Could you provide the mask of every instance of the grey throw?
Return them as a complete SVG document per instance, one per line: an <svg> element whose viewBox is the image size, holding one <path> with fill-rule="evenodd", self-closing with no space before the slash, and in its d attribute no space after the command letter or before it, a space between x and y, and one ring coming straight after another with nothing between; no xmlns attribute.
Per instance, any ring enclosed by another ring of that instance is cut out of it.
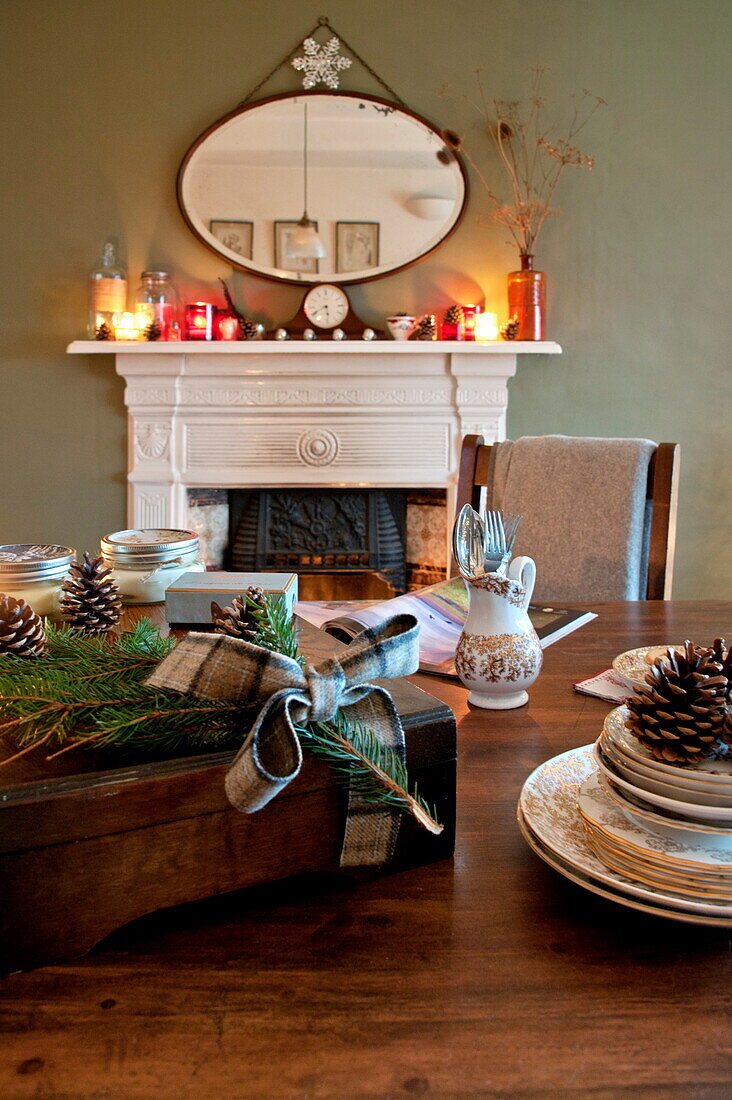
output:
<svg viewBox="0 0 732 1100"><path fill-rule="evenodd" d="M648 520L646 496L649 463L657 445L646 439L576 438L557 435L521 438L492 446L488 493L488 505L523 515L514 551L518 555L526 554L535 559L538 572L533 602L551 602L633 600L646 598Z"/></svg>
<svg viewBox="0 0 732 1100"><path fill-rule="evenodd" d="M341 708L350 720L368 728L405 763L406 754L404 732L391 696L384 688L367 682L372 678L401 677L418 671L418 622L412 615L399 615L358 635L340 658L331 658L316 666L307 663L301 668L297 661L246 642L216 634L189 633L146 681L150 687L169 689L261 709L225 779L226 795L234 807L250 814L263 807L297 776L302 765L302 752L295 726L332 720ZM401 811L364 802L351 791L341 858L341 866L381 865L392 856L401 820Z"/></svg>

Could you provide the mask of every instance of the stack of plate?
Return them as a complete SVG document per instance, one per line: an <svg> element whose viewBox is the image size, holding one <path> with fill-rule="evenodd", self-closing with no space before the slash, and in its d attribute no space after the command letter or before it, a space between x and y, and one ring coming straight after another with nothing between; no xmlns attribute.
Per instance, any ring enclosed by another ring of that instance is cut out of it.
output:
<svg viewBox="0 0 732 1100"><path fill-rule="evenodd" d="M612 710L605 721L603 731L595 747L596 763L607 783L631 804L638 803L645 808L663 812L687 821L718 826L723 832L732 828L732 759L704 759L685 765L676 765L658 761L625 725L628 714L625 706Z"/></svg>
<svg viewBox="0 0 732 1100"><path fill-rule="evenodd" d="M681 813L646 801L646 789L637 787L638 794L630 794L608 774L611 767L597 768L604 755L600 742L564 753L540 766L526 781L519 801L518 820L523 834L536 853L558 871L589 890L627 906L680 921L732 927L732 809L699 802L679 802L665 795L667 802L685 807ZM608 718L601 743L609 727L616 731L622 726L623 707ZM716 774L720 788L725 785L732 795L732 772ZM705 816L707 810L722 811L722 818ZM698 790L691 794L704 797Z"/></svg>
<svg viewBox="0 0 732 1100"><path fill-rule="evenodd" d="M627 727L628 709L622 705L608 715L597 743L564 753L538 768L527 780L518 805L519 827L531 846L547 862L573 881L622 904L678 920L732 927L732 749L728 757L680 765L658 761ZM671 646L630 650L614 660L613 669L631 689L643 685L649 669Z"/></svg>

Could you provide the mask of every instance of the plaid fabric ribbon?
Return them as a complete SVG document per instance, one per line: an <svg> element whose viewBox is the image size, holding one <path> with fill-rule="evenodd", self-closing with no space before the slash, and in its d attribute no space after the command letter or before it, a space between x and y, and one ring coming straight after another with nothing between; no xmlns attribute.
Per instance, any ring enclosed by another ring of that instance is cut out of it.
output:
<svg viewBox="0 0 732 1100"><path fill-rule="evenodd" d="M302 765L302 751L294 726L331 720L341 708L352 722L359 722L405 762L405 738L399 716L387 690L368 681L374 678L392 678L408 675L418 670L418 622L412 615L402 614L359 634L340 658L330 658L316 666L306 663L302 669L295 660L243 641L216 634L189 633L146 681L148 685L251 707L264 704L224 780L231 805L249 814L262 808L296 777ZM351 790L340 866L380 865L393 855L401 815L398 811L364 802Z"/></svg>

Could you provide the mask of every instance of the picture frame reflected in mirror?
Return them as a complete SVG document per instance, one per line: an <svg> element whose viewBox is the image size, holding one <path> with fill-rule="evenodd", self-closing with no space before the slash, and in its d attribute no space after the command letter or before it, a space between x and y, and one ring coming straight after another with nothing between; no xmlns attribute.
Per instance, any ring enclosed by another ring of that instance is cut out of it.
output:
<svg viewBox="0 0 732 1100"><path fill-rule="evenodd" d="M336 226L336 272L341 273L356 272L378 267L380 246L380 223L373 221L337 221Z"/></svg>
<svg viewBox="0 0 732 1100"><path fill-rule="evenodd" d="M253 256L253 234L254 226L252 221L211 219L209 223L209 228L212 236L226 248L245 259L251 260Z"/></svg>

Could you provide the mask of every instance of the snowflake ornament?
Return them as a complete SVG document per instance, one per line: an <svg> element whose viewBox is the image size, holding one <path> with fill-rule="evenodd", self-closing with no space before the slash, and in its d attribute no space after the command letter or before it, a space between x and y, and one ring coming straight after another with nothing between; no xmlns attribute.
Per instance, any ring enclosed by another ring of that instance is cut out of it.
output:
<svg viewBox="0 0 732 1100"><path fill-rule="evenodd" d="M321 45L312 38L304 39L303 46L305 56L297 57L292 60L293 67L304 72L303 83L304 89L310 89L320 82L328 87L334 89L338 88L339 82L339 72L348 68L352 65L352 60L345 57L339 56L340 42L338 38L333 35L325 45Z"/></svg>

